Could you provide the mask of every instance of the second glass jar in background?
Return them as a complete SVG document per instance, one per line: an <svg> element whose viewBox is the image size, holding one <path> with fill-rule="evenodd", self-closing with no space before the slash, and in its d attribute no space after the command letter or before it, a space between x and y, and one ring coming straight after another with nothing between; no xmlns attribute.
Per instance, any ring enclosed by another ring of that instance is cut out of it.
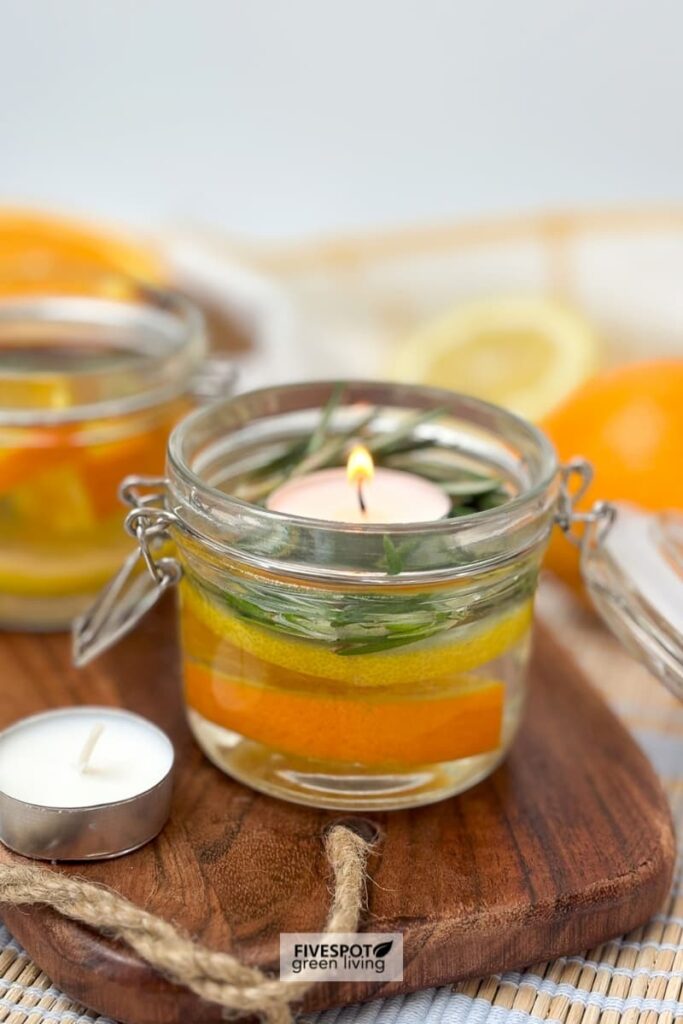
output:
<svg viewBox="0 0 683 1024"><path fill-rule="evenodd" d="M111 295L34 296L0 301L0 626L33 629L65 629L115 570L130 545L121 531L123 510L117 498L119 481L133 465L143 473L158 474L163 468L168 433L176 421L189 410L193 381L205 357L206 345L201 314L189 303L173 294L119 281Z"/></svg>

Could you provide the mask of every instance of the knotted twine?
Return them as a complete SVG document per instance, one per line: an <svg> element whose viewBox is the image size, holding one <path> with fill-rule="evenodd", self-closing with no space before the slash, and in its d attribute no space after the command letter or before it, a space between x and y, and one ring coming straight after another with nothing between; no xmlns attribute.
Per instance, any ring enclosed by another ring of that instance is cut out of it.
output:
<svg viewBox="0 0 683 1024"><path fill-rule="evenodd" d="M146 962L171 980L188 988L206 1000L216 1003L233 1012L257 1015L270 1024L292 1024L290 1004L299 1001L309 988L311 983L270 977L257 968L246 966L230 954L212 950L192 940L172 924L146 911L109 889L36 866L0 865L0 904L46 904L67 917L86 924L97 931L125 942ZM330 829L325 840L325 849L334 877L333 897L325 928L327 934L356 931L365 896L366 864L370 844L348 827L337 825Z"/></svg>

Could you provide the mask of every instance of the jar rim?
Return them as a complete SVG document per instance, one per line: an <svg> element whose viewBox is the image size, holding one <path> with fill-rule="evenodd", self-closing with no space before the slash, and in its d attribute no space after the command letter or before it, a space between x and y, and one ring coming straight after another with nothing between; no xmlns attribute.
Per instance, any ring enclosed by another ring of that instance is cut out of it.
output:
<svg viewBox="0 0 683 1024"><path fill-rule="evenodd" d="M172 481L176 477L194 497L206 498L208 503L223 510L247 513L265 525L269 523L312 529L338 536L362 533L370 536L422 534L436 536L462 530L474 523L491 527L533 506L550 487L556 478L559 465L555 450L547 436L537 427L521 417L493 403L457 392L427 386L358 379L345 381L345 386L351 391L390 388L393 395L407 397L417 393L437 408L445 407L445 412L468 412L475 423L477 418L494 417L505 423L510 433L522 433L535 446L541 462L538 477L531 485L498 507L457 517L424 522L354 524L288 514L266 508L230 494L208 483L191 468L187 450L189 436L219 410L226 411L244 402L274 404L279 398L291 396L308 389L323 389L331 393L338 384L336 380L316 380L271 386L240 393L220 402L196 409L177 424L169 437L167 453L167 468Z"/></svg>
<svg viewBox="0 0 683 1024"><path fill-rule="evenodd" d="M66 370L0 367L0 427L50 425L121 415L162 404L177 397L188 389L189 381L205 357L207 346L203 314L193 303L175 291L124 279L113 279L133 294L124 298L99 294L44 294L6 297L0 300L0 337L4 330L12 340L16 331L25 336L78 329L97 352L96 332L118 332L123 339L114 367L104 360L102 366L70 367ZM46 404L31 394L30 384L39 379L46 389L67 379L77 399L63 404Z"/></svg>

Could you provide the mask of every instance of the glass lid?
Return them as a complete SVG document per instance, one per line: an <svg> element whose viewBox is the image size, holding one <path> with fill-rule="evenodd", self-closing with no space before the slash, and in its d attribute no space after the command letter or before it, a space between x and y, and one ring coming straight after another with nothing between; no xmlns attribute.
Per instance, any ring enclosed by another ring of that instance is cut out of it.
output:
<svg viewBox="0 0 683 1024"><path fill-rule="evenodd" d="M589 517L582 544L581 564L585 582L596 608L609 627L631 652L647 665L676 696L683 700L683 514L676 512L653 514L627 504L616 504L612 518L601 515Z"/></svg>

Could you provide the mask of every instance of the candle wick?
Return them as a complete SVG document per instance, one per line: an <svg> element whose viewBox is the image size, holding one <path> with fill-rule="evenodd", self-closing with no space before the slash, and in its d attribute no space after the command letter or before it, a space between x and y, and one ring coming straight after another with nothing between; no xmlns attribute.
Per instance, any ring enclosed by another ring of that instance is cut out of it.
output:
<svg viewBox="0 0 683 1024"><path fill-rule="evenodd" d="M363 493L363 480L364 479L360 478L357 483L357 493L359 506L361 511L364 515L367 514L367 508L365 500Z"/></svg>
<svg viewBox="0 0 683 1024"><path fill-rule="evenodd" d="M104 730L104 724L100 723L95 723L92 728L81 751L78 761L78 769L81 774L88 770L90 760L97 744Z"/></svg>

